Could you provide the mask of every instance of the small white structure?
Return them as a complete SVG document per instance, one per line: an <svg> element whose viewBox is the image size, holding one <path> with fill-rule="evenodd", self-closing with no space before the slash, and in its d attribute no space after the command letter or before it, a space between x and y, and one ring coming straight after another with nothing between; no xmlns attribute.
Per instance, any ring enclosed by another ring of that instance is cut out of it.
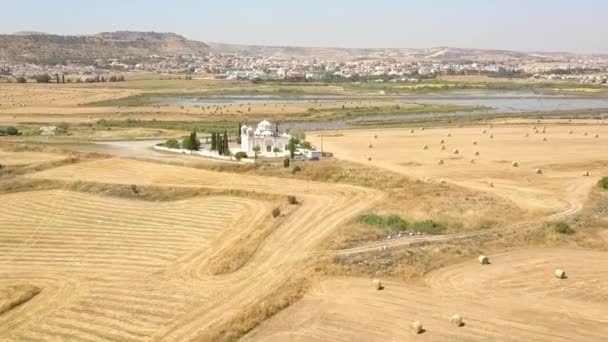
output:
<svg viewBox="0 0 608 342"><path fill-rule="evenodd" d="M282 157L288 154L288 145L292 137L293 136L287 134L278 132L278 127L265 120L258 124L256 128L250 127L245 125L241 127L241 150L250 155L254 154L253 148L256 146L260 146L260 151L259 155L266 157ZM279 152L275 154L274 149L277 148Z"/></svg>

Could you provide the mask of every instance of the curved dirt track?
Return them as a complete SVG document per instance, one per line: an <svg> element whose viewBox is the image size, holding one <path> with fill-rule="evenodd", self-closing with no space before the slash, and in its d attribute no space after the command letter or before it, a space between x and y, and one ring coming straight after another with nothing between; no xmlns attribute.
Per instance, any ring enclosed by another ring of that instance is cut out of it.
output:
<svg viewBox="0 0 608 342"><path fill-rule="evenodd" d="M513 341L604 341L608 333L608 252L602 252L563 249L540 249L536 250L516 250L489 256L492 264L483 266L473 260L440 269L427 277L425 286L414 287L388 282L382 291L375 290L368 279L350 278L328 279L299 302L264 323L246 337L246 341ZM420 335L414 335L409 330L409 323L418 319L427 331ZM449 324L449 318L457 313L464 318L465 325L459 328ZM552 274L557 267L567 271L568 279L558 279Z"/></svg>
<svg viewBox="0 0 608 342"><path fill-rule="evenodd" d="M141 202L61 191L13 194L2 196L2 201L11 204L0 212L0 228L1 235L0 273L11 283L32 282L50 273L75 287L64 296L58 295L54 301L35 298L10 315L0 330L0 339L8 341L67 340L92 341L184 341L195 339L200 332L217 323L229 320L250 304L257 303L301 271L299 266L335 228L376 203L384 195L369 189L347 186L214 172L114 158L65 166L30 175L37 179L46 179L176 187L194 187L233 191L235 195L217 196L166 203ZM269 211L276 203L236 196L242 191L261 194L296 195L301 202L295 215L291 215L264 240L244 266L230 274L212 277L206 270L213 244L249 232L262 220L270 219ZM27 203L27 198L35 198L34 203ZM43 293L48 286L41 282Z"/></svg>

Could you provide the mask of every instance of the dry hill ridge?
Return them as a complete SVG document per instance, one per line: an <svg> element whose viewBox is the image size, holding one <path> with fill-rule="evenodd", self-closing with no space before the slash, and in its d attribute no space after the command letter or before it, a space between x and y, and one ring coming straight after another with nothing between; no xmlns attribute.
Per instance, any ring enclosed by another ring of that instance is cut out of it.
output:
<svg viewBox="0 0 608 342"><path fill-rule="evenodd" d="M31 32L22 32L10 35L0 35L0 62L23 63L57 64L67 62L90 64L97 58L119 58L125 56L144 59L151 55L168 56L179 54L206 54L210 48L203 42L193 41L179 35L171 33L119 31L117 32L107 32L94 35L68 36L49 34L43 34Z"/></svg>

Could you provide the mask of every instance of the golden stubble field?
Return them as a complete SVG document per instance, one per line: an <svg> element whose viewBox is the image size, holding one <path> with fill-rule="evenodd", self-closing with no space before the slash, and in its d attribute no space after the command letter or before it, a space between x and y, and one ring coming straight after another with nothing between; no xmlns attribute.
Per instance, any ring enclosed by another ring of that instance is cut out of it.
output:
<svg viewBox="0 0 608 342"><path fill-rule="evenodd" d="M554 124L530 123L515 125L478 126L459 128L430 128L361 130L323 133L323 144L325 151L333 152L337 158L371 165L397 172L418 180L428 182L447 182L505 197L527 210L541 214L547 214L561 211L568 207L579 206L585 200L590 188L603 176L608 173L608 125L590 124ZM322 144L319 134L309 134L309 138L318 146Z"/></svg>
<svg viewBox="0 0 608 342"><path fill-rule="evenodd" d="M474 260L450 264L433 271L415 285L386 280L382 291L374 290L369 279L328 277L315 284L301 301L265 321L264 312L278 311L271 301L285 285L308 274L306 262L323 252L322 244L343 226L379 203L386 197L381 191L356 186L204 170L118 158L106 158L50 168L23 176L24 180L109 185L147 189L209 189L209 195L171 201L149 201L58 189L0 194L0 287L32 285L42 290L37 296L0 316L0 339L8 341L163 341L214 340L246 334L244 340L289 341L384 341L388 340L517 341L602 341L608 332L608 261L608 252L566 248L555 249L527 248L489 254L491 265L481 265ZM423 182L455 184L468 189L503 197L535 217L575 214L583 206L594 183L608 171L605 139L608 129L600 125L548 125L534 124L455 128L346 131L324 135L324 149L335 153L336 157L394 171ZM61 154L1 151L0 156L14 166L54 159ZM410 333L409 324L418 319L426 330L421 336ZM450 326L449 317L459 313L466 324L461 327ZM296 195L301 203L292 209L285 208L287 195ZM557 267L566 270L568 279L557 279L552 275ZM284 210L280 219L272 219L270 211L280 205Z"/></svg>

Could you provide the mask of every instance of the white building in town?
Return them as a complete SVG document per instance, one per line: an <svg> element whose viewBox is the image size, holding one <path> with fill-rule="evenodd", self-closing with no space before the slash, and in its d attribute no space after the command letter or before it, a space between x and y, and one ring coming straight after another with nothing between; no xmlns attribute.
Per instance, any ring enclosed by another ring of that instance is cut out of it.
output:
<svg viewBox="0 0 608 342"><path fill-rule="evenodd" d="M292 136L287 134L278 132L278 127L265 120L258 124L256 128L250 127L245 125L241 127L241 150L250 155L254 154L253 148L256 146L260 146L260 155L267 157L275 157L274 148L278 148L279 152L275 156L282 157L289 154L288 147L289 142Z"/></svg>

